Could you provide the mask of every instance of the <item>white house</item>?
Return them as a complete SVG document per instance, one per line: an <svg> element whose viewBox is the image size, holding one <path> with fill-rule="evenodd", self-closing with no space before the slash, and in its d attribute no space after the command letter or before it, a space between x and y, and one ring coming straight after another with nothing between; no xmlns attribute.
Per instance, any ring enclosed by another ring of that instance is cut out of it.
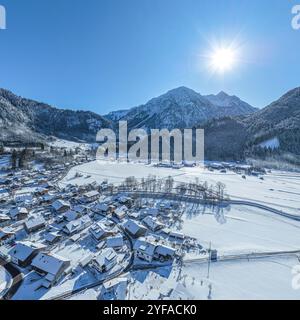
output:
<svg viewBox="0 0 300 320"><path fill-rule="evenodd" d="M139 239L135 242L134 247L134 252L136 257L140 259L144 260L151 263L153 261L156 247L156 245L149 242L143 239Z"/></svg>
<svg viewBox="0 0 300 320"><path fill-rule="evenodd" d="M84 201L82 202L88 203L96 201L100 196L99 192L94 190L89 192L88 192L84 194L82 200Z"/></svg>

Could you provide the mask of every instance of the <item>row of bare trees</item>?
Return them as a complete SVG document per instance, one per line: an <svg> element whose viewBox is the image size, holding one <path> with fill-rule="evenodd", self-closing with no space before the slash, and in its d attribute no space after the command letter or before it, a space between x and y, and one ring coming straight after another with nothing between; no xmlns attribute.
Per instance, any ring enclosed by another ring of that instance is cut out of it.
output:
<svg viewBox="0 0 300 320"><path fill-rule="evenodd" d="M127 191L132 192L137 191L141 192L158 193L165 193L172 194L180 196L189 196L198 198L203 200L216 201L222 201L228 198L226 194L226 187L224 183L218 182L214 185L210 185L206 182L202 183L197 179L193 182L175 182L173 177L161 178L154 175L150 175L146 178L142 178L141 181L138 180L133 176L126 178L124 182L118 187L118 191Z"/></svg>

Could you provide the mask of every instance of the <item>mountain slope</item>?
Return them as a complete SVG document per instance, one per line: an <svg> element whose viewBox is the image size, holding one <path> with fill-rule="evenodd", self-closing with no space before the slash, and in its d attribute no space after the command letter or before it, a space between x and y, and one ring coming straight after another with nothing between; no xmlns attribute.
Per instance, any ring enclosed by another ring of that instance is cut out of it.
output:
<svg viewBox="0 0 300 320"><path fill-rule="evenodd" d="M111 127L111 122L101 116L91 112L83 111L77 111L58 109L50 106L46 104L23 98L15 95L9 91L0 88L0 141L6 142L10 141L29 142L46 139L49 135L64 139L77 141L94 141L97 131L103 127Z"/></svg>
<svg viewBox="0 0 300 320"><path fill-rule="evenodd" d="M252 113L257 110L236 97L231 97L224 93L221 93L217 96L203 96L196 92L186 87L179 87L168 92L156 98L152 99L144 105L139 106L123 112L119 111L110 113L107 118L114 121L123 120L128 121L129 128L166 128L170 130L176 128L191 128L197 125L198 126L214 118L220 118L226 116L242 115Z"/></svg>

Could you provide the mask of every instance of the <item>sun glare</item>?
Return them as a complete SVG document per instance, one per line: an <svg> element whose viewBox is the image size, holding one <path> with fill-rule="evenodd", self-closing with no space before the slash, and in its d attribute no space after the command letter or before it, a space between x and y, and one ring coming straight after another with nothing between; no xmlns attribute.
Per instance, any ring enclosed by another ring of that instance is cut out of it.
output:
<svg viewBox="0 0 300 320"><path fill-rule="evenodd" d="M233 49L229 48L219 48L214 50L210 57L210 64L211 68L215 71L221 72L222 73L231 70L235 65L237 61L236 60L236 53Z"/></svg>

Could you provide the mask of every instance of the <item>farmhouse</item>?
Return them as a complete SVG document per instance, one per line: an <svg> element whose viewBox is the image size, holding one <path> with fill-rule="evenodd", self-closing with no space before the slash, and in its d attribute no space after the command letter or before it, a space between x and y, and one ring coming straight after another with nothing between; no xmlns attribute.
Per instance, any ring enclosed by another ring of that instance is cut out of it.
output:
<svg viewBox="0 0 300 320"><path fill-rule="evenodd" d="M34 243L26 241L27 242L20 242L15 245L8 253L10 257L12 262L21 267L26 267L30 264L32 260L41 250L45 248L45 246L41 244Z"/></svg>
<svg viewBox="0 0 300 320"><path fill-rule="evenodd" d="M40 252L33 260L31 264L32 268L39 273L45 276L44 280L41 285L45 287L45 288L49 288L56 283L64 272L70 265L70 260L67 259L59 256L58 255L42 253Z"/></svg>

